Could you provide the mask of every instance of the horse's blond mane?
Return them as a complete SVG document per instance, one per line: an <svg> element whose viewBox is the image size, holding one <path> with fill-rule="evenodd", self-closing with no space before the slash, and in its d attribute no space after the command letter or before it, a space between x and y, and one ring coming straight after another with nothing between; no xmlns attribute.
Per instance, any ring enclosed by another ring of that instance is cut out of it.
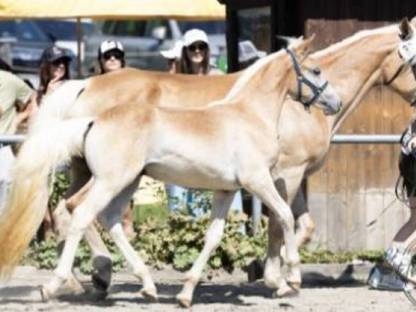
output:
<svg viewBox="0 0 416 312"><path fill-rule="evenodd" d="M236 96L248 83L253 76L262 68L267 64L271 62L276 58L280 56L285 53L284 49L279 51L271 54L259 60L246 69L243 73L234 84L230 91L226 95L223 100L226 101L230 100Z"/></svg>
<svg viewBox="0 0 416 312"><path fill-rule="evenodd" d="M313 58L319 58L324 57L330 54L338 51L362 39L367 37L381 34L398 33L398 25L390 25L374 29L368 30L363 30L359 31L353 35L341 41L331 45L323 50L320 50L310 55Z"/></svg>

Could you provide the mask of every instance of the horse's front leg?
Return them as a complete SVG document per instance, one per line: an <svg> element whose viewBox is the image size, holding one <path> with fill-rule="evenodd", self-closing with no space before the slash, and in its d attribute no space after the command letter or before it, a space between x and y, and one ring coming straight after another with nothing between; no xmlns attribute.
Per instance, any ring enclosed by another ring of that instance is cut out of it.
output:
<svg viewBox="0 0 416 312"><path fill-rule="evenodd" d="M186 279L182 290L176 297L178 301L182 306L189 307L192 302L193 292L201 277L203 269L208 261L211 254L219 244L223 235L226 216L236 191L215 191L213 199L213 206L211 216L211 223L209 226L205 236L205 243L203 249L190 270L186 274Z"/></svg>
<svg viewBox="0 0 416 312"><path fill-rule="evenodd" d="M269 218L272 225L269 229L269 235L268 256L265 269L264 278L267 286L278 289L277 294L279 296L291 295L297 293L301 283L300 263L294 231L294 220L292 212L290 208L276 189L271 176L268 172L264 171L264 175L249 175L244 181L243 187L260 198L271 211ZM280 252L282 231L286 248L286 263L288 266L288 276L290 276L290 285L287 284L285 279L281 276L280 269Z"/></svg>

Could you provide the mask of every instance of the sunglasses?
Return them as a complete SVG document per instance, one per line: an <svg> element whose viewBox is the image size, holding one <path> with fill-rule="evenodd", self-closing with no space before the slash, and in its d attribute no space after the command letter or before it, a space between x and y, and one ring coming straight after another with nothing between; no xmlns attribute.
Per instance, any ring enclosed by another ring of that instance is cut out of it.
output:
<svg viewBox="0 0 416 312"><path fill-rule="evenodd" d="M197 44L193 44L189 46L188 45L188 49L192 52L194 52L198 50L200 51L204 51L208 49L208 45L205 43L195 43Z"/></svg>
<svg viewBox="0 0 416 312"><path fill-rule="evenodd" d="M124 54L120 51L116 51L118 50L114 51L110 51L103 54L103 59L107 61L113 57L118 60L122 60L124 58Z"/></svg>

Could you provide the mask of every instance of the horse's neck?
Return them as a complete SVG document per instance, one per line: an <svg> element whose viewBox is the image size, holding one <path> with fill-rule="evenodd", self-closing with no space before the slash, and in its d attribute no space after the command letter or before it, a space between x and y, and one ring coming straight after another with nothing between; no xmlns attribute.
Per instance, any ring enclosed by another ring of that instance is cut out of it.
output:
<svg viewBox="0 0 416 312"><path fill-rule="evenodd" d="M335 87L343 103L343 108L341 112L335 116L326 118L329 128L333 129L337 129L345 118L353 111L353 107L358 103L357 98L361 98L377 83L380 73L379 69L383 61L392 51L396 47L397 41L397 33L390 31L384 34L373 34L368 36L364 36L353 42L348 46L341 46L338 50L332 51L326 55L325 50L317 53L316 58L327 78Z"/></svg>

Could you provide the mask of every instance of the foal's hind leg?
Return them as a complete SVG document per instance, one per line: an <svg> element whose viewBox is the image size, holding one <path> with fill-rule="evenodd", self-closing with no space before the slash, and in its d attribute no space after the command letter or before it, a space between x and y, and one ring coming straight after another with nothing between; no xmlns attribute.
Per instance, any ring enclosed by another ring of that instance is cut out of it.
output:
<svg viewBox="0 0 416 312"><path fill-rule="evenodd" d="M110 203L108 207L100 214L99 218L102 224L108 229L114 241L121 251L133 270L133 272L143 283L141 294L145 297L153 301L157 300L157 291L148 269L145 264L131 245L122 227L121 222L123 211L133 194L137 189L139 178L135 182L130 185Z"/></svg>
<svg viewBox="0 0 416 312"><path fill-rule="evenodd" d="M86 229L93 221L96 217L109 203L117 194L123 186L122 182L116 185L113 180L114 179L96 179L90 191L87 195L84 201L76 210L73 214L67 237L65 243L62 254L60 258L58 266L55 271L55 275L42 289L42 294L44 301L55 295L57 291L70 276L77 247Z"/></svg>
<svg viewBox="0 0 416 312"><path fill-rule="evenodd" d="M92 184L91 173L84 159L75 156L71 161L71 183L66 195L66 199L61 200L54 212L54 219L59 226L57 226L59 236L58 239L62 245L67 232L69 221L71 217L68 211L72 212L84 199ZM93 258L92 267L93 265L92 281L95 288L101 292L106 292L111 283L112 265L111 255L101 238L101 237L93 223L85 232L85 239L91 249Z"/></svg>
<svg viewBox="0 0 416 312"><path fill-rule="evenodd" d="M182 290L176 297L179 302L182 306L189 307L191 304L194 290L200 279L203 269L207 262L213 250L219 245L224 231L225 219L234 196L236 192L222 191L214 191L213 206L211 216L212 221L208 228L205 237L205 243L203 249L190 270L186 274L186 279Z"/></svg>
<svg viewBox="0 0 416 312"><path fill-rule="evenodd" d="M300 286L301 280L300 269L299 262L300 262L295 239L294 230L294 219L290 208L279 194L276 189L271 176L268 172L264 172L264 175L259 175L255 176L251 175L246 179L241 180L244 188L260 198L270 210L271 214L269 218L273 218L280 224L283 231L285 244L287 246L286 253L286 259L289 271L288 272L291 277L292 286L294 286L294 290L290 288L280 274L279 261L277 261L280 250L278 241L280 236L274 242L275 237L269 237L270 242L268 255L276 262L269 265L274 268L271 272L275 275L272 277L266 276L271 271L265 270L265 280L268 283L275 279L274 286L279 288L277 294L280 296L295 294Z"/></svg>

